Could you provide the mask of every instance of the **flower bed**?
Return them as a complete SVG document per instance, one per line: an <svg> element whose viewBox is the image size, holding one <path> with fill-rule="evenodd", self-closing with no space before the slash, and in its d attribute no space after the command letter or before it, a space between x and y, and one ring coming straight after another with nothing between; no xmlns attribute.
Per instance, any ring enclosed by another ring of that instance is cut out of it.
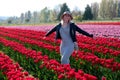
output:
<svg viewBox="0 0 120 80"><path fill-rule="evenodd" d="M120 52L120 48L119 44L120 40L116 38L112 38L96 37L96 39L93 39L80 35L77 36L79 48L79 50L78 54L74 53L73 54L70 59L71 60L71 64L69 65L61 65L60 62L59 47L60 41L57 41L57 43L54 42L54 34L49 37L48 37L45 39L43 38L46 32L42 31L25 30L17 29L4 28L0 28L0 50L7 54L9 56L16 61L22 65L22 67L28 71L29 71L29 73L35 77L37 77L40 79L50 79L55 80L59 79L64 80L69 79L73 80L75 79L80 80L78 79L85 80L83 79L90 80L101 80L102 78L105 79L105 78L109 80L110 78L111 80L114 79L119 80L120 68L120 58L119 60Z"/></svg>

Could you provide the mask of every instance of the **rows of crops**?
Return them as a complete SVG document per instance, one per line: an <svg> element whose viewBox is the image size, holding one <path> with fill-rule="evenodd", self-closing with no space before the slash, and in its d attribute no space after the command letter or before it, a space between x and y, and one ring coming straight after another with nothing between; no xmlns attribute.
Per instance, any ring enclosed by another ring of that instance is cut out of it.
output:
<svg viewBox="0 0 120 80"><path fill-rule="evenodd" d="M112 22L109 24L106 22L102 25L102 23L98 24L99 23L93 23L89 24L91 23L86 24L88 23L84 24L78 24L78 28L79 27L90 33L92 33L96 36L103 37L108 37L113 38L111 37L118 38L120 39L120 25L119 27L120 22L115 24ZM28 30L43 31L47 31L52 28L54 27L54 25L52 26L47 26L49 25L45 26L39 26L36 25L32 26L8 26L8 28L12 28L21 29Z"/></svg>
<svg viewBox="0 0 120 80"><path fill-rule="evenodd" d="M102 80L119 80L120 78L120 40L115 38L110 38L96 37L96 39L94 39L81 35L77 35L77 37L79 49L78 53L73 53L71 57L70 58L70 65L61 65L60 62L60 57L59 48L60 40L59 40L55 42L54 37L55 33L44 39L45 38L43 38L46 32L42 31L24 30L18 29L2 28L1 26L0 31L0 76L1 74L0 79L9 80L59 80Z"/></svg>

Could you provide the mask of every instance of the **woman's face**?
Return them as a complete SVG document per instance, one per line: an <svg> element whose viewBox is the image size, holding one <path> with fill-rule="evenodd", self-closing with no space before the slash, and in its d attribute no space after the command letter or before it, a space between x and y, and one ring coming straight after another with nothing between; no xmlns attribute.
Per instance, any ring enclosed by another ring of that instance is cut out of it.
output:
<svg viewBox="0 0 120 80"><path fill-rule="evenodd" d="M71 16L69 14L65 14L63 17L63 22L67 23L71 20Z"/></svg>

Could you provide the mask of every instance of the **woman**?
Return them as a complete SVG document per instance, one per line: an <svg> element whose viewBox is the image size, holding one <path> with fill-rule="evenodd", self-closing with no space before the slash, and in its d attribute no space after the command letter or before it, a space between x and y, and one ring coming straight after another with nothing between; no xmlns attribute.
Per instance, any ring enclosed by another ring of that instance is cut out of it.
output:
<svg viewBox="0 0 120 80"><path fill-rule="evenodd" d="M61 17L61 23L60 23L54 27L54 28L47 32L46 37L52 33L56 31L56 39L61 39L60 49L61 59L61 64L69 64L69 59L74 50L78 50L78 47L76 37L76 31L78 31L78 32L83 34L84 35L88 36L89 37L93 37L93 35L86 32L79 28L78 26L71 22L71 21L73 18L70 12L69 11L65 11Z"/></svg>

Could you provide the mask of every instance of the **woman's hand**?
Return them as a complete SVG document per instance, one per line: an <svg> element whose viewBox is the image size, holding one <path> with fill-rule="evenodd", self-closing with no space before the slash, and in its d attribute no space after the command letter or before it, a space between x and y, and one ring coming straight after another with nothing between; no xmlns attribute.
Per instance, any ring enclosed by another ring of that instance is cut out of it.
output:
<svg viewBox="0 0 120 80"><path fill-rule="evenodd" d="M94 37L93 34L89 34L91 35L89 36L93 38Z"/></svg>
<svg viewBox="0 0 120 80"><path fill-rule="evenodd" d="M76 53L77 53L79 49L78 44L77 42L74 42L74 49Z"/></svg>
<svg viewBox="0 0 120 80"><path fill-rule="evenodd" d="M44 36L43 39L46 39L46 36Z"/></svg>
<svg viewBox="0 0 120 80"><path fill-rule="evenodd" d="M90 38L91 36L94 40L95 39L97 38L92 34L90 34Z"/></svg>

